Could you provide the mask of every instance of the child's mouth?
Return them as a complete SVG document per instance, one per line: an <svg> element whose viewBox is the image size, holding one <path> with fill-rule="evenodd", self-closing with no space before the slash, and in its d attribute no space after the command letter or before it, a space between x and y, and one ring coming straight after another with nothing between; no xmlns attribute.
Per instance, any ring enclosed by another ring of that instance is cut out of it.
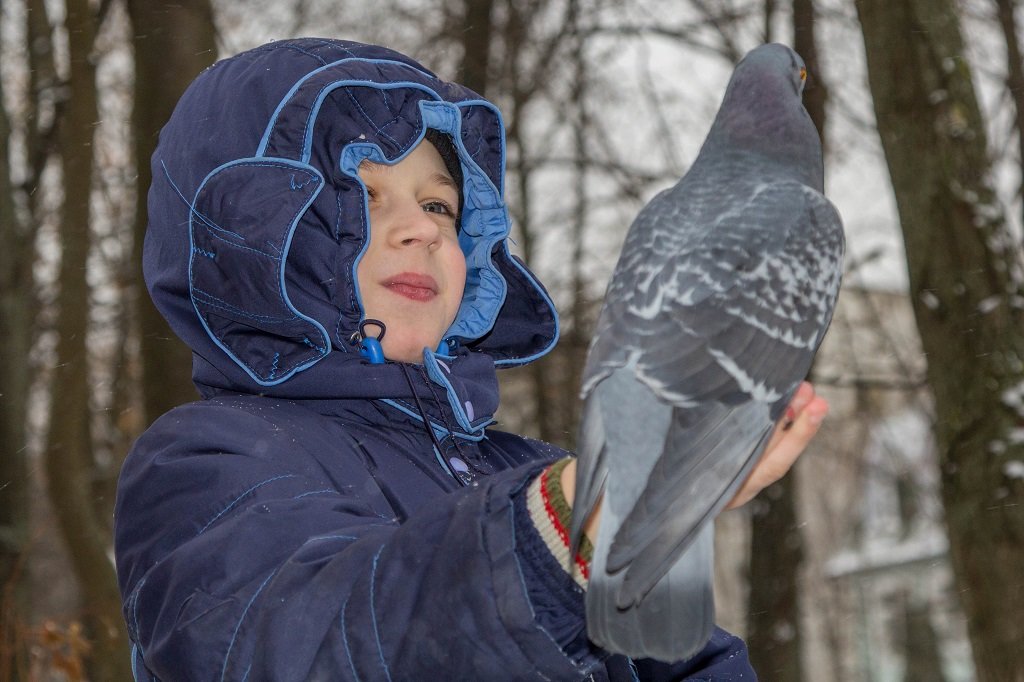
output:
<svg viewBox="0 0 1024 682"><path fill-rule="evenodd" d="M414 273L402 273L384 280L383 285L391 291L412 300L422 302L432 300L437 294L437 283L431 276Z"/></svg>

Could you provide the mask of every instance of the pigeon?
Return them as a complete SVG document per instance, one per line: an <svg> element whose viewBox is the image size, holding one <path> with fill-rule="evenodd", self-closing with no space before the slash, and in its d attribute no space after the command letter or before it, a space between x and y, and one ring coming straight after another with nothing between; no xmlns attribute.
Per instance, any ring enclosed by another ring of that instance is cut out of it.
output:
<svg viewBox="0 0 1024 682"><path fill-rule="evenodd" d="M639 213L627 234L594 334L583 374L575 501L569 534L574 557L585 522L601 500L600 525L594 545L586 597L586 626L589 639L604 649L636 658L678 661L699 652L713 633L713 521L746 480L803 379L829 326L840 287L845 243L840 215L824 194L820 136L800 100L807 71L802 58L783 44L766 44L752 50L737 64L707 138L689 170L677 184L655 196Z"/></svg>

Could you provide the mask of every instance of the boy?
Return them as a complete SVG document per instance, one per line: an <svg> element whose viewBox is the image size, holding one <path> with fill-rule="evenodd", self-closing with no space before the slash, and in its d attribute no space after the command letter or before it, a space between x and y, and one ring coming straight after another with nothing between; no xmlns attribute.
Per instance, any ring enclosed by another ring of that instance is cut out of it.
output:
<svg viewBox="0 0 1024 682"><path fill-rule="evenodd" d="M502 195L504 152L501 119L494 106L459 86L442 82L412 60L387 49L339 41L306 39L273 43L218 63L198 77L179 102L155 153L144 267L150 294L177 333L194 351L193 378L204 399L164 414L138 441L123 466L115 514L116 560L137 679L519 680L753 678L742 642L721 630L694 660L673 664L611 656L587 642L583 617L584 576L556 560L558 518L544 507L539 485L564 483L571 504L572 462L548 466L568 454L546 444L486 429L497 406L496 367L524 364L548 352L557 339L557 316L543 288L507 250L508 218ZM805 387L794 404L794 418L736 500L739 504L786 471L824 416L825 404Z"/></svg>

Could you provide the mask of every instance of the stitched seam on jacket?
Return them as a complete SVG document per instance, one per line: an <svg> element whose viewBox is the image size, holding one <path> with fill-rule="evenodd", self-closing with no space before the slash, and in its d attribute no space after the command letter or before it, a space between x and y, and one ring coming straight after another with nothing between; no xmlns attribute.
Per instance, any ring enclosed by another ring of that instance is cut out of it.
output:
<svg viewBox="0 0 1024 682"><path fill-rule="evenodd" d="M354 679L359 682L361 678L359 676L354 663L345 628L345 614L348 603L348 599L347 597L342 606L339 621L339 627L341 631L342 640L346 653L347 654Z"/></svg>
<svg viewBox="0 0 1024 682"><path fill-rule="evenodd" d="M280 259L280 255L270 253L251 247L242 245L230 240L226 239L218 234L208 226L205 226L208 233L211 237L220 241L224 242L229 245L240 250L250 251L275 261ZM222 231L229 232L227 229Z"/></svg>
<svg viewBox="0 0 1024 682"><path fill-rule="evenodd" d="M369 603L372 622L379 655L382 667L385 673L386 679L391 682L391 678L389 669L385 660L379 633L376 613L374 605L374 587L377 568L379 558L384 548L382 545L378 550L373 560L370 578Z"/></svg>
<svg viewBox="0 0 1024 682"><path fill-rule="evenodd" d="M208 228L211 228L236 236L245 242L245 236L219 225L194 207L194 204L190 204L191 211L200 218L202 223L206 225L211 236L239 249L249 250L272 259L279 259L280 255L270 254L255 248L243 246L219 236ZM226 170L245 167L270 167L293 171L293 178L295 173L303 173L309 178L300 188L312 181L317 180L317 176L302 168L286 164L263 161L247 161L230 165ZM298 213L297 211L289 223L293 222ZM205 184L200 193L206 189Z"/></svg>
<svg viewBox="0 0 1024 682"><path fill-rule="evenodd" d="M320 490L310 491L295 496L291 499L299 499L308 496L320 494L331 494L340 495L339 491L332 489L322 489Z"/></svg>
<svg viewBox="0 0 1024 682"><path fill-rule="evenodd" d="M239 502L255 490L265 485L278 480L289 478L296 478L297 476L293 474L287 474L268 479L260 483L254 485L237 497L223 509L214 516L196 535L200 535L205 531L222 516L233 508Z"/></svg>
<svg viewBox="0 0 1024 682"><path fill-rule="evenodd" d="M214 232L222 232L233 236L245 242L244 236L237 232L230 230L219 225L203 213L194 207L190 206L191 213L200 220L198 221L210 231L213 236L218 236ZM233 245L236 243L228 241Z"/></svg>
<svg viewBox="0 0 1024 682"><path fill-rule="evenodd" d="M357 537L349 535L327 535L325 536L319 536L311 538L306 542L310 542L326 540L342 539L354 541L358 539Z"/></svg>
<svg viewBox="0 0 1024 682"><path fill-rule="evenodd" d="M248 611L258 596L276 573L276 569L264 580L250 599L241 615L233 633L226 652L222 669L221 682L225 679L228 664L228 660L239 630L246 616Z"/></svg>
<svg viewBox="0 0 1024 682"><path fill-rule="evenodd" d="M326 65L328 62L322 57L293 44L289 44L282 46L299 52L316 60L322 65L320 66ZM330 46L326 43L323 43L318 46Z"/></svg>
<svg viewBox="0 0 1024 682"><path fill-rule="evenodd" d="M137 607L140 593L145 584L148 579L148 575L146 575L135 588L131 597L132 605L133 636L134 642L138 648L140 655L144 658L145 653L141 643L138 642L139 633L138 618L138 611Z"/></svg>
<svg viewBox="0 0 1024 682"><path fill-rule="evenodd" d="M353 104L367 122L373 127L375 132L384 138L391 141L397 147L403 151L405 148L392 136L386 133L373 119L366 111L356 98L351 92L349 87L345 87L344 91ZM389 126L395 119L384 124Z"/></svg>
<svg viewBox="0 0 1024 682"><path fill-rule="evenodd" d="M197 300L201 304L215 308L219 308L231 313L258 321L262 323L271 324L284 324L301 318L295 315L289 318L282 318L275 316L260 315L244 311L203 290L193 287L193 292L202 296L204 300Z"/></svg>
<svg viewBox="0 0 1024 682"><path fill-rule="evenodd" d="M204 214L194 207L194 203L188 200L171 177L165 162L161 160L161 165L166 179L168 183L184 204L188 207L190 215L196 217L209 228L228 233L233 235L244 241L244 237L240 234L219 226Z"/></svg>

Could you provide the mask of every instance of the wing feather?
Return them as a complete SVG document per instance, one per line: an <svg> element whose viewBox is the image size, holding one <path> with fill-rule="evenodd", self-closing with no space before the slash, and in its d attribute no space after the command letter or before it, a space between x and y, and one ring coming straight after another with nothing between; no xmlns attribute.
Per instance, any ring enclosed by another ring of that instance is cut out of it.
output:
<svg viewBox="0 0 1024 682"><path fill-rule="evenodd" d="M843 244L838 215L823 196L799 184L787 182L762 187L741 208L728 211L699 239L684 239L682 251L625 255L614 277L585 372L584 387L625 366L662 401L674 407L669 435L639 494L618 504L629 511L621 520L607 557L608 571L629 570L617 596L620 607L640 600L686 549L698 531L728 503L762 453L772 427L805 376L827 328L838 290ZM616 465L602 460L601 469L611 468L606 494L615 496ZM656 211L641 216L655 231L661 222ZM642 281L647 287L627 286L629 280ZM648 239L664 250L664 239ZM631 277L631 268L642 274L641 280ZM772 230L762 229L766 221L774 225Z"/></svg>

